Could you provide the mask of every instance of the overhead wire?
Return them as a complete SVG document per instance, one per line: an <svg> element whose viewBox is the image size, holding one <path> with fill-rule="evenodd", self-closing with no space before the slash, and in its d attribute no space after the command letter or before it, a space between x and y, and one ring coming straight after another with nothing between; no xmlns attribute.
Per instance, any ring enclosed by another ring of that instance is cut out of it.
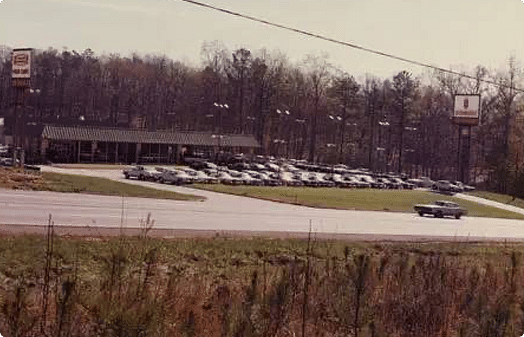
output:
<svg viewBox="0 0 524 337"><path fill-rule="evenodd" d="M185 2L217 11L227 14L250 20L270 26L279 28L315 38L334 43L359 50L370 53L404 62L422 67L431 69L477 81L505 88L524 93L524 89L521 89L491 80L483 79L467 74L443 68L403 57L365 47L349 42L339 40L319 34L273 22L251 16L201 2L193 0L179 0Z"/></svg>

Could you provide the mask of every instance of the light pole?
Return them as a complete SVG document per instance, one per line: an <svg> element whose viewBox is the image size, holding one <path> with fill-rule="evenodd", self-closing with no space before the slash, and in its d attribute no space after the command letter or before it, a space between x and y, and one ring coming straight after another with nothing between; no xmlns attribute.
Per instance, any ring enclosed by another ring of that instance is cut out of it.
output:
<svg viewBox="0 0 524 337"><path fill-rule="evenodd" d="M377 147L376 150L380 153L379 157L380 169L382 173L385 171L384 162L385 164L384 158L384 154L385 148L381 147Z"/></svg>
<svg viewBox="0 0 524 337"><path fill-rule="evenodd" d="M343 120L341 116L337 116L329 115L329 119L333 121L335 124L335 131L333 139L334 137L335 144L337 144L336 139L337 141L337 135L338 133L339 140L338 144L339 148L339 161L342 161L343 149L342 128L343 124L341 123ZM340 127L340 133L339 130L339 125Z"/></svg>
<svg viewBox="0 0 524 337"><path fill-rule="evenodd" d="M282 125L284 124L282 118L285 118L286 121L292 113L287 109L282 109L284 110L279 109L275 109L276 113L278 116L279 120L277 130L277 137L279 137L283 138L282 135ZM289 132L287 132L287 137L289 142Z"/></svg>
<svg viewBox="0 0 524 337"><path fill-rule="evenodd" d="M253 134L254 132L254 124L256 119L257 118L252 116L248 116L246 117L249 123L250 123L250 127L249 130L250 134Z"/></svg>
<svg viewBox="0 0 524 337"><path fill-rule="evenodd" d="M299 130L300 137L297 138L295 144L295 152L294 156L297 157L299 154L300 151L300 158L296 158L298 159L302 159L303 141L305 136L304 133L304 128L307 121L306 119L302 119L296 118L295 121L299 126L300 124L300 132ZM300 142L300 148L299 145L299 140Z"/></svg>
<svg viewBox="0 0 524 337"><path fill-rule="evenodd" d="M280 156L280 146L281 144L285 144L287 143L286 140L282 139L274 139L273 142L276 145L275 154L277 157Z"/></svg>
<svg viewBox="0 0 524 337"><path fill-rule="evenodd" d="M409 152L408 159L410 167L410 176L412 175L413 167L414 155L412 154L416 151L414 149L410 148L406 148L405 150L408 154ZM409 141L411 145L415 144L413 137L413 133L418 130L417 129L416 127L408 126L403 129L407 131L408 131L410 136L409 137Z"/></svg>
<svg viewBox="0 0 524 337"><path fill-rule="evenodd" d="M218 125L217 129L219 133L223 133L222 116L222 111L225 109L229 109L229 105L227 104L220 103L214 102L213 105L217 108L218 112Z"/></svg>
<svg viewBox="0 0 524 337"><path fill-rule="evenodd" d="M383 146L382 136L383 134L383 128L387 128L390 124L387 120L383 120L378 122L379 126L380 126L379 131L379 147L377 147L377 151L381 151L382 155L382 160L384 161L384 165L383 170L386 171L387 169L387 164L386 166L387 160L387 147Z"/></svg>

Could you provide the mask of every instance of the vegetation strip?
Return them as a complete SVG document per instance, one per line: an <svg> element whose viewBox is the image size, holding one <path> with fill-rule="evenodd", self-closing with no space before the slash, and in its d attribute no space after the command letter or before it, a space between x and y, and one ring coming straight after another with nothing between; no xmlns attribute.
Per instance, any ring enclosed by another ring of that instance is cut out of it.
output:
<svg viewBox="0 0 524 337"><path fill-rule="evenodd" d="M474 191L466 193L466 194L494 201L513 206L517 207L524 208L524 200L520 198L514 197L509 195L485 191Z"/></svg>
<svg viewBox="0 0 524 337"><path fill-rule="evenodd" d="M196 201L205 199L204 197L168 191L142 186L128 184L115 181L110 179L77 175L44 172L42 175L46 183L47 190L62 192L91 193L102 194L102 195L152 198L178 200Z"/></svg>
<svg viewBox="0 0 524 337"><path fill-rule="evenodd" d="M288 240L261 238L241 239L220 236L206 239L154 240L147 235L152 223L145 223L142 232L135 237L77 239L55 236L51 225L47 236L0 237L0 331L3 335L18 336L50 335L63 336L123 335L148 336L266 336L297 335L314 336L319 334L373 336L493 335L493 331L506 331L508 335L520 335L524 316L518 301L524 294L523 243L418 243L350 242L327 240ZM507 319L500 319L501 311Z"/></svg>
<svg viewBox="0 0 524 337"><path fill-rule="evenodd" d="M327 208L353 210L408 212L413 212L413 205L420 203L425 204L440 200L449 200L459 204L468 210L468 216L519 219L524 219L524 215L490 206L484 205L450 196L425 191L401 190L350 189L295 187L275 187L214 185L194 184L195 188L217 192L299 205L321 208Z"/></svg>
<svg viewBox="0 0 524 337"><path fill-rule="evenodd" d="M195 201L204 200L204 197L168 191L142 186L127 184L104 178L92 177L78 175L44 172L40 174L24 172L23 170L0 168L0 188L46 191L85 193L114 196L138 197L149 198Z"/></svg>

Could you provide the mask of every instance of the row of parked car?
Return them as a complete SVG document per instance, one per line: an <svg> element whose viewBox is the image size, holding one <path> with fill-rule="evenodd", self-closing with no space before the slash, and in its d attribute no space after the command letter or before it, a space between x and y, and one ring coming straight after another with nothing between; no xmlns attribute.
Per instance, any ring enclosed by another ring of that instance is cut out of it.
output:
<svg viewBox="0 0 524 337"><path fill-rule="evenodd" d="M453 182L442 180L434 181L425 177L413 179L391 173L387 174L381 174L373 173L366 169L351 169L344 165L314 165L299 161L289 161L285 162L267 161L263 162L257 161L247 162L243 160L233 161L225 165L220 165L204 160L189 161L185 167L154 167L136 166L123 171L125 178L131 178L178 185L196 183L219 183L231 185L280 186L338 187L347 188L409 189L418 188L425 188L448 194L473 190L474 188L457 181Z"/></svg>
<svg viewBox="0 0 524 337"><path fill-rule="evenodd" d="M284 186L336 187L349 188L411 189L424 186L416 181L410 181L397 176L382 174L373 174L365 170L351 170L341 167L333 167L323 172L306 170L291 164L261 163L236 163L228 166L221 166L208 162L200 162L188 167L160 167L150 168L143 166L136 166L123 171L125 178L130 178L153 181L170 184L213 183L219 183L231 185Z"/></svg>

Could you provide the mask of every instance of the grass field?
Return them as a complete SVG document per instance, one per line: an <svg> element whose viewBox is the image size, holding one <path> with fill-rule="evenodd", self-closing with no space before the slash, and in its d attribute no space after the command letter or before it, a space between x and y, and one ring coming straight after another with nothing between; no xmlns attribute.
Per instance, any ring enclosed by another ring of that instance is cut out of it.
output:
<svg viewBox="0 0 524 337"><path fill-rule="evenodd" d="M487 199L514 206L522 208L524 208L524 200L519 198L513 198L512 196L508 195L491 192L485 191L474 191L470 192L467 192L466 194Z"/></svg>
<svg viewBox="0 0 524 337"><path fill-rule="evenodd" d="M132 197L138 197L151 198L194 201L206 199L204 197L162 190L141 186L123 183L103 178L91 177L47 172L43 172L42 176L46 184L42 189L61 192L88 193Z"/></svg>
<svg viewBox="0 0 524 337"><path fill-rule="evenodd" d="M413 212L413 205L420 203L430 203L437 200L450 200L458 203L468 210L468 216L524 219L524 215L468 201L453 197L425 191L401 190L353 189L325 188L297 187L267 187L251 186L207 185L197 184L193 187L212 191L281 202L321 208L386 211L405 212Z"/></svg>
<svg viewBox="0 0 524 337"><path fill-rule="evenodd" d="M362 336L520 336L524 331L524 313L520 308L524 293L524 245L520 243L400 243L286 240L264 238L242 239L230 237L168 240L134 237L80 239L55 237L51 240L37 236L0 237L0 333L5 336L224 336Z"/></svg>

